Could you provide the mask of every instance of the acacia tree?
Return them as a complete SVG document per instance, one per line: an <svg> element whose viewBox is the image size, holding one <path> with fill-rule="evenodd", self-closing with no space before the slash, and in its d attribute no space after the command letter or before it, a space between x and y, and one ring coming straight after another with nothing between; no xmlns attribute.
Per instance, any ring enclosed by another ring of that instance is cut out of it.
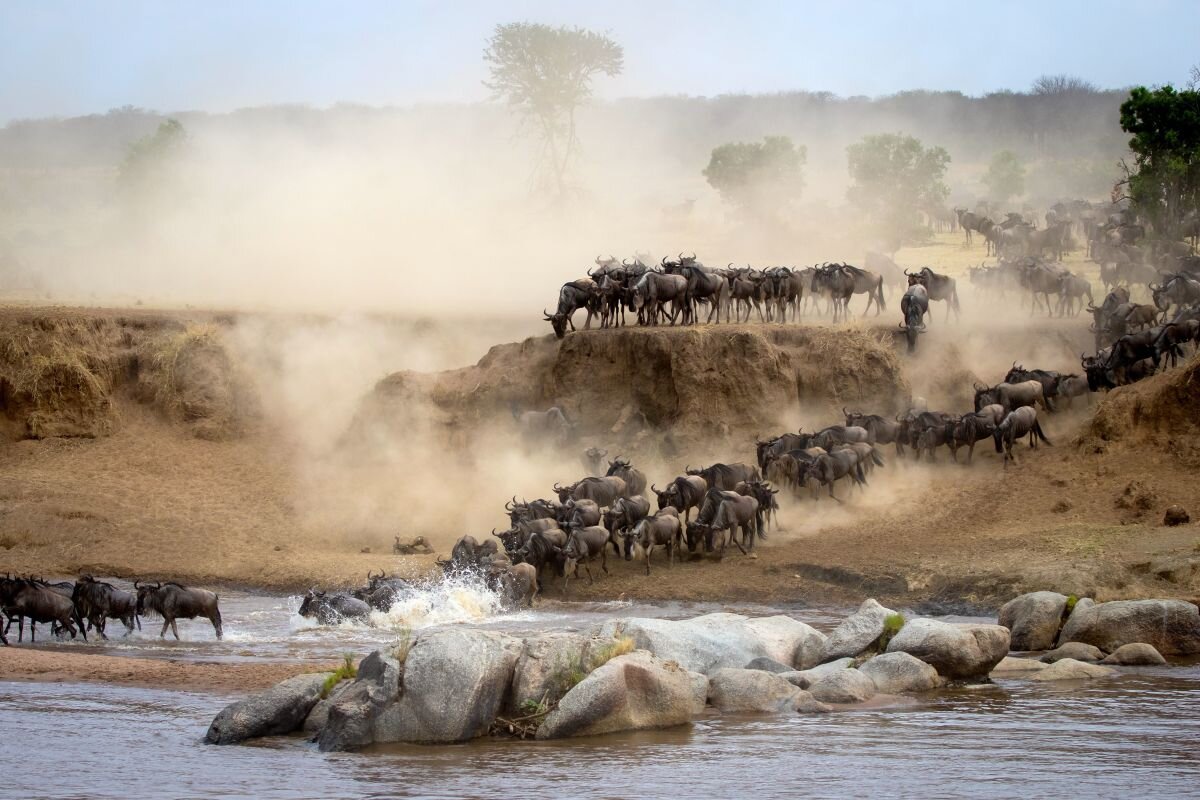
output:
<svg viewBox="0 0 1200 800"><path fill-rule="evenodd" d="M597 75L616 76L623 70L623 48L606 36L581 28L556 27L533 23L511 23L497 26L484 51L484 60L489 66L490 77L483 82L496 99L503 100L521 115L523 121L540 141L542 147L535 171L535 186L551 186L559 196L565 195L568 170L579 146L576 128L575 111L592 97L592 80Z"/></svg>
<svg viewBox="0 0 1200 800"><path fill-rule="evenodd" d="M944 148L937 146L926 148L916 137L900 134L868 135L847 148L849 172L853 182L847 193L848 198L889 240L898 242L916 236L920 230L918 210L940 207L949 193L943 178L951 158Z"/></svg>
<svg viewBox="0 0 1200 800"><path fill-rule="evenodd" d="M1120 108L1121 129L1133 135L1128 143L1134 155L1134 167L1125 166L1126 178L1117 185L1116 195L1122 186L1127 187L1127 195L1137 212L1152 224L1160 235L1173 238L1178 236L1184 220L1195 216L1200 206L1200 91L1192 90L1177 91L1170 84L1153 90L1137 86Z"/></svg>
<svg viewBox="0 0 1200 800"><path fill-rule="evenodd" d="M125 192L138 193L154 188L160 184L186 146L187 134L181 123L174 119L167 119L160 124L154 133L143 137L131 144L118 170L118 181Z"/></svg>
<svg viewBox="0 0 1200 800"><path fill-rule="evenodd" d="M991 160L988 170L981 180L989 188L989 199L1005 204L1012 198L1024 194L1025 188L1024 184L1025 170L1016 154L1008 150L1003 150L996 153Z"/></svg>
<svg viewBox="0 0 1200 800"><path fill-rule="evenodd" d="M799 197L804 187L803 169L806 162L806 149L803 145L797 146L787 136L767 136L760 142L737 142L721 145L712 151L709 164L702 172L710 185L719 192L725 201L754 217L775 217L784 212L792 201Z"/></svg>

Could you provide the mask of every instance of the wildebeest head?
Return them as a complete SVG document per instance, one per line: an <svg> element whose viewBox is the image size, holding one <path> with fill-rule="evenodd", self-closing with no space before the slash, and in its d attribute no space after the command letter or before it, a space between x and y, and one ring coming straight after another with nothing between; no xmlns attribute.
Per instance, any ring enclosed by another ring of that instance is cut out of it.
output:
<svg viewBox="0 0 1200 800"><path fill-rule="evenodd" d="M556 313L552 316L544 310L544 319L551 323L556 338L560 339L564 338L567 326L567 315L564 313Z"/></svg>
<svg viewBox="0 0 1200 800"><path fill-rule="evenodd" d="M978 384L973 384L974 392L974 410L977 412L985 406L1000 402L998 389L993 387L982 386Z"/></svg>
<svg viewBox="0 0 1200 800"><path fill-rule="evenodd" d="M571 484L565 487L561 486L557 483L555 483L552 488L558 497L560 503L566 503L571 498L571 494L577 484Z"/></svg>
<svg viewBox="0 0 1200 800"><path fill-rule="evenodd" d="M618 458L609 462L609 467L605 476L611 476L620 475L631 466L629 460L618 457Z"/></svg>
<svg viewBox="0 0 1200 800"><path fill-rule="evenodd" d="M311 588L306 593L298 612L301 617L310 617L316 615L318 606L325 597L324 591Z"/></svg>
<svg viewBox="0 0 1200 800"><path fill-rule="evenodd" d="M654 484L650 485L651 490L656 496L659 510L671 506L675 505L674 500L677 493L677 488L673 482L664 490L658 490Z"/></svg>
<svg viewBox="0 0 1200 800"><path fill-rule="evenodd" d="M144 615L149 611L157 611L156 593L161 589L161 583L149 584L145 584L135 581L134 585L137 597L136 606L137 615Z"/></svg>

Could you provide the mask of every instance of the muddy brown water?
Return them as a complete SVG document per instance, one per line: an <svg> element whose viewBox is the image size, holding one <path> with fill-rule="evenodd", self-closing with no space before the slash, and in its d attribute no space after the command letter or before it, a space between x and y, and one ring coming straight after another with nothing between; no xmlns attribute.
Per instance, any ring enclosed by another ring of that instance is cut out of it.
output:
<svg viewBox="0 0 1200 800"><path fill-rule="evenodd" d="M231 797L282 798L415 797L786 797L894 796L898 797L1111 796L1127 793L1160 797L1195 797L1200 786L1200 662L1160 668L1125 669L1119 678L1088 684L1045 684L1005 679L991 685L937 692L890 707L841 711L826 715L706 716L689 727L550 743L482 740L458 746L378 746L359 754L322 754L301 737L276 737L247 746L215 747L201 744L210 719L233 696L94 684L0 682L0 796L28 798ZM325 659L343 652L359 653L395 638L398 629L463 623L519 632L548 628L585 628L612 616L688 617L720 609L758 615L783 611L828 630L846 609L779 608L738 605L610 603L542 606L535 612L496 614L482 593L450 591L374 621L383 627L313 627L295 617L298 599L229 593L222 596L227 639L216 643L206 622L180 624L185 643L159 642L155 623L125 640L118 634L106 644L52 643L48 649L210 661Z"/></svg>

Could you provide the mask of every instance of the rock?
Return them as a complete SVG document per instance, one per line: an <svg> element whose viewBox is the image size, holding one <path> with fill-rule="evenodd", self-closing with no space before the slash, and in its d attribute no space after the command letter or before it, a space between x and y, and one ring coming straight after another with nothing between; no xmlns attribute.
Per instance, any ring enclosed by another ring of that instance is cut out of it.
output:
<svg viewBox="0 0 1200 800"><path fill-rule="evenodd" d="M876 694L876 687L871 678L854 668L847 668L827 674L809 688L809 692L816 700L828 703L853 703L868 700Z"/></svg>
<svg viewBox="0 0 1200 800"><path fill-rule="evenodd" d="M889 643L888 652L905 652L933 666L942 677L956 679L983 678L1008 654L1010 639L1008 629L1000 625L980 624L955 624L926 619L908 621Z"/></svg>
<svg viewBox="0 0 1200 800"><path fill-rule="evenodd" d="M1133 666L1162 665L1167 663L1164 657L1151 645L1144 643L1132 643L1120 646L1100 663L1107 664Z"/></svg>
<svg viewBox="0 0 1200 800"><path fill-rule="evenodd" d="M623 635L632 637L638 649L645 649L664 660L673 660L687 670L708 674L722 668L741 668L756 657L768 657L785 664L808 666L816 664L825 636L810 626L785 616L751 619L738 614L714 613L688 620L675 621L659 619L636 618L611 620L600 627L596 635L607 640Z"/></svg>
<svg viewBox="0 0 1200 800"><path fill-rule="evenodd" d="M807 691L801 690L797 696L795 710L799 713L828 713L834 710L831 706L824 703L816 699Z"/></svg>
<svg viewBox="0 0 1200 800"><path fill-rule="evenodd" d="M343 680L332 689L329 696L317 702L304 720L302 728L304 733L314 736L322 730L327 722L330 709L340 696L353 685L354 680Z"/></svg>
<svg viewBox="0 0 1200 800"><path fill-rule="evenodd" d="M1104 652L1094 646L1077 642L1068 642L1055 649L1043 654L1039 659L1044 663L1051 664L1064 659L1071 659L1083 662L1100 662L1105 656Z"/></svg>
<svg viewBox="0 0 1200 800"><path fill-rule="evenodd" d="M1163 655L1187 655L1200 653L1200 608L1189 602L1173 600L1138 600L1089 604L1081 609L1079 603L1062 630L1060 641L1076 641L1091 644L1112 653L1124 644L1145 643L1152 645Z"/></svg>
<svg viewBox="0 0 1200 800"><path fill-rule="evenodd" d="M300 729L313 706L319 701L325 681L330 673L300 675L290 678L261 693L231 704L218 713L207 730L206 741L213 744L233 744L257 737L286 734Z"/></svg>
<svg viewBox="0 0 1200 800"><path fill-rule="evenodd" d="M1030 676L1030 680L1039 681L1085 680L1107 677L1117 674L1116 670L1106 667L1087 663L1067 658L1056 662L1045 669Z"/></svg>
<svg viewBox="0 0 1200 800"><path fill-rule="evenodd" d="M317 738L319 749L324 752L354 750L370 744L374 741L373 723L380 712L398 697L401 665L393 650L375 650L359 663L356 679L328 706L328 717Z"/></svg>
<svg viewBox="0 0 1200 800"><path fill-rule="evenodd" d="M1171 505L1166 510L1164 514L1163 524L1166 526L1176 526L1186 524L1190 521L1190 517L1187 511L1181 505Z"/></svg>
<svg viewBox="0 0 1200 800"><path fill-rule="evenodd" d="M1040 591L1018 596L1000 608L998 623L1011 630L1010 649L1018 651L1047 650L1053 648L1065 613L1068 597L1055 592Z"/></svg>
<svg viewBox="0 0 1200 800"><path fill-rule="evenodd" d="M881 605L873 599L867 599L855 613L845 619L826 639L821 657L822 662L829 661L848 656L855 656L861 653L877 640L883 632L886 618L896 612Z"/></svg>
<svg viewBox="0 0 1200 800"><path fill-rule="evenodd" d="M556 703L569 687L564 678L574 668L581 668L589 640L584 634L568 632L550 632L531 636L525 639L521 654L515 667L509 711L517 714L526 701L537 703L544 701L549 705Z"/></svg>
<svg viewBox="0 0 1200 800"><path fill-rule="evenodd" d="M453 628L432 631L421 636L413 643L404 666L403 691L398 702L383 710L374 722L374 741L381 742L447 743L464 741L486 734L500 710L513 679L514 671L522 650L521 641L505 634L486 630Z"/></svg>
<svg viewBox="0 0 1200 800"><path fill-rule="evenodd" d="M999 675L1003 676L1021 673L1030 673L1040 671L1045 669L1047 665L1039 661L1026 658L1016 658L1007 656L992 669L991 674L993 677Z"/></svg>
<svg viewBox="0 0 1200 800"><path fill-rule="evenodd" d="M853 658L846 657L805 670L779 674L782 677L800 688L806 689L830 673L845 669L853 665Z"/></svg>
<svg viewBox="0 0 1200 800"><path fill-rule="evenodd" d="M677 664L639 650L612 659L592 672L564 696L556 709L545 718L537 732L537 739L548 739L601 734L619 731L661 728L684 724L703 712L707 694L708 680L702 675L685 670Z"/></svg>
<svg viewBox="0 0 1200 800"><path fill-rule="evenodd" d="M745 669L754 670L759 670L771 673L779 673L796 671L794 666L788 665L768 657L759 657L754 659L745 665Z"/></svg>
<svg viewBox="0 0 1200 800"><path fill-rule="evenodd" d="M715 671L709 678L708 702L718 710L727 712L746 711L773 712L787 710L795 710L798 697L803 691L777 675L769 672L753 669L734 669L726 668Z"/></svg>
<svg viewBox="0 0 1200 800"><path fill-rule="evenodd" d="M877 692L888 694L901 694L931 690L941 685L942 681L937 672L933 667L906 653L897 652L876 656L859 666L858 670L872 681Z"/></svg>

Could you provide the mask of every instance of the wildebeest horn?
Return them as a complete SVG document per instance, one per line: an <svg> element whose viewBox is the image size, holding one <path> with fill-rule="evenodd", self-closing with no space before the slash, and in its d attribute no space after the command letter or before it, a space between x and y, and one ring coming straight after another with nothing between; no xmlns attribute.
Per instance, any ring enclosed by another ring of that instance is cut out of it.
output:
<svg viewBox="0 0 1200 800"><path fill-rule="evenodd" d="M665 267L667 264L667 258L665 255L660 262L661 266Z"/></svg>
<svg viewBox="0 0 1200 800"><path fill-rule="evenodd" d="M136 589L140 588L140 584L138 580L135 579L134 584L133 584L135 589Z"/></svg>
<svg viewBox="0 0 1200 800"><path fill-rule="evenodd" d="M903 274L907 276L911 274L909 272L906 268L904 269L903 270Z"/></svg>
<svg viewBox="0 0 1200 800"><path fill-rule="evenodd" d="M907 329L905 324L904 323L900 323L899 322L898 327L903 330Z"/></svg>
<svg viewBox="0 0 1200 800"><path fill-rule="evenodd" d="M548 314L548 313L544 308L543 313L546 320L551 320L552 316Z"/></svg>
<svg viewBox="0 0 1200 800"><path fill-rule="evenodd" d="M601 265L601 259L599 255L594 259L594 260L597 265Z"/></svg>
<svg viewBox="0 0 1200 800"><path fill-rule="evenodd" d="M627 259L623 258L621 262L623 267L628 267L632 266L631 264L627 263Z"/></svg>
<svg viewBox="0 0 1200 800"><path fill-rule="evenodd" d="M695 260L697 256L695 252L693 252L689 258L691 260Z"/></svg>
<svg viewBox="0 0 1200 800"><path fill-rule="evenodd" d="M843 414L843 416L849 416L848 412L846 411L846 407L843 406L842 410Z"/></svg>
<svg viewBox="0 0 1200 800"><path fill-rule="evenodd" d="M657 490L656 485L652 483L650 487L655 494L660 494L659 490Z"/></svg>

